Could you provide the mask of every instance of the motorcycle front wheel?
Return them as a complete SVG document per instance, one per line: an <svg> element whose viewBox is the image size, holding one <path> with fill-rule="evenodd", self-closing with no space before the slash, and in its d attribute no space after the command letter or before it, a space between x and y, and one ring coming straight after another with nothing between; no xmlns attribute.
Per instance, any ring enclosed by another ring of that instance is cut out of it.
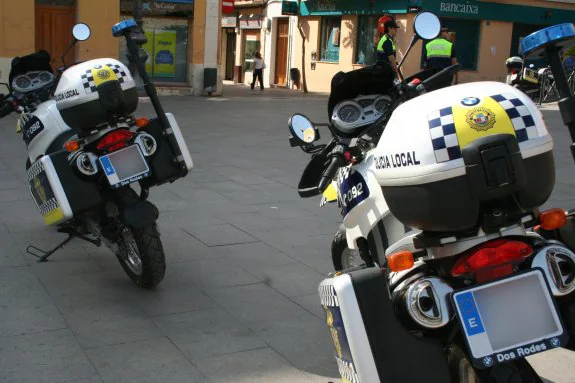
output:
<svg viewBox="0 0 575 383"><path fill-rule="evenodd" d="M361 257L358 250L349 249L346 237L340 230L335 235L332 241L331 251L332 255L332 261L335 271L340 271L363 266L365 263Z"/></svg>
<svg viewBox="0 0 575 383"><path fill-rule="evenodd" d="M129 228L125 228L120 235L118 239L118 252L117 257L123 269L133 282L140 287L148 289L157 286L164 278L166 268L165 255L159 232L155 223L141 229Z"/></svg>

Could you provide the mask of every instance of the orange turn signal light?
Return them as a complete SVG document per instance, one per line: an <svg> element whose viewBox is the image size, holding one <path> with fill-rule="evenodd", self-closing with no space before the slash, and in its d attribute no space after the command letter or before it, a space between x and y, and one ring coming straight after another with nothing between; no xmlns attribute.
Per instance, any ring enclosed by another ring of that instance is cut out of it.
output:
<svg viewBox="0 0 575 383"><path fill-rule="evenodd" d="M390 271L397 272L410 269L414 266L414 258L412 253L408 251L400 251L402 252L395 253L388 256L387 260Z"/></svg>
<svg viewBox="0 0 575 383"><path fill-rule="evenodd" d="M146 117L135 118L135 124L138 128L142 128L148 125L149 123L149 119Z"/></svg>
<svg viewBox="0 0 575 383"><path fill-rule="evenodd" d="M70 140L64 144L64 148L69 152L73 152L79 149L79 142L75 140Z"/></svg>
<svg viewBox="0 0 575 383"><path fill-rule="evenodd" d="M560 228L567 224L567 214L565 210L558 208L554 209L546 210L540 214L539 219L541 228L545 230L552 230Z"/></svg>

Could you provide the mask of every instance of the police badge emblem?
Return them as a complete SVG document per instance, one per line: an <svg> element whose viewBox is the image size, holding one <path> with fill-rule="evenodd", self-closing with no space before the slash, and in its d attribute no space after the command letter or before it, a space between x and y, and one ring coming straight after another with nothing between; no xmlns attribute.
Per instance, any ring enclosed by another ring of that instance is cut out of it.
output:
<svg viewBox="0 0 575 383"><path fill-rule="evenodd" d="M492 111L486 108L482 107L478 107L473 109L466 113L466 121L470 126L473 129L477 131L486 131L492 128L496 122L495 115Z"/></svg>

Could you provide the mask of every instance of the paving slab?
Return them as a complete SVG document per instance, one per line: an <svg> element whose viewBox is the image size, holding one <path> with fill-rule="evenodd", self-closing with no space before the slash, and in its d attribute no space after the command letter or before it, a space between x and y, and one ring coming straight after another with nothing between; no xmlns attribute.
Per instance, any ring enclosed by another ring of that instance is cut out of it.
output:
<svg viewBox="0 0 575 383"><path fill-rule="evenodd" d="M210 309L152 318L154 322L179 349L190 359L194 360L262 348L267 346L265 342L245 326L237 322L235 318L221 308Z"/></svg>
<svg viewBox="0 0 575 383"><path fill-rule="evenodd" d="M3 338L0 342L0 382L27 383L31 382L46 383L75 382L83 380L89 381L93 378L97 377L97 373L71 331L65 329L61 330Z"/></svg>
<svg viewBox="0 0 575 383"><path fill-rule="evenodd" d="M165 338L148 340L89 349L85 351L105 383L117 383L132 382L147 383L170 382L203 383L207 380L190 361L186 359L174 344Z"/></svg>

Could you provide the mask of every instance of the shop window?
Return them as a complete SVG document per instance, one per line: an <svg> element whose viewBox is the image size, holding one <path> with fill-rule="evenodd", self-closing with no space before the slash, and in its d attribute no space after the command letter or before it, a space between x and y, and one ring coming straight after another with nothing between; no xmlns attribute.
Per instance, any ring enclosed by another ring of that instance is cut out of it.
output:
<svg viewBox="0 0 575 383"><path fill-rule="evenodd" d="M450 38L454 45L458 62L461 64L461 69L474 71L477 70L480 35L480 20L464 20L458 19L442 18L441 20L442 26L447 27L450 32ZM424 51L426 44L422 44ZM423 53L422 55L422 67L423 65Z"/></svg>
<svg viewBox="0 0 575 383"><path fill-rule="evenodd" d="M145 17L143 27L147 38L147 42L143 47L148 55L148 59L146 63L146 71L152 81L159 82L171 82L184 83L187 81L188 65L188 20L184 19L153 17ZM125 39L120 39L120 49L119 60L128 65L128 61L126 55L127 51ZM122 19L132 18L132 16L122 16Z"/></svg>
<svg viewBox="0 0 575 383"><path fill-rule="evenodd" d="M338 62L339 60L340 37L341 33L341 17L323 17L321 23L320 48L321 53L320 58L321 61Z"/></svg>
<svg viewBox="0 0 575 383"><path fill-rule="evenodd" d="M375 64L376 58L375 52L378 41L376 41L378 34L378 17L370 16L358 16L357 39L355 57L355 63L357 64L370 65Z"/></svg>

